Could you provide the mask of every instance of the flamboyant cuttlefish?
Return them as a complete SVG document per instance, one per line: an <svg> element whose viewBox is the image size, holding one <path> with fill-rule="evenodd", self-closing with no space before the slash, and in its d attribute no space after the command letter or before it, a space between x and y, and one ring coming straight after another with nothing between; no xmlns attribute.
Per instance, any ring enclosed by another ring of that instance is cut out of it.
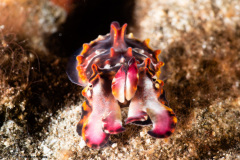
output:
<svg viewBox="0 0 240 160"><path fill-rule="evenodd" d="M141 125L153 124L152 130L148 131L148 134L157 138L164 138L169 136L174 132L177 121L177 119L172 109L168 107L168 103L165 97L165 93L163 89L163 81L160 79L161 67L165 64L159 60L158 55L160 54L160 50L153 51L149 46L149 39L142 42L134 38L132 34L125 35L127 24L124 24L121 28L118 22L112 22L110 34L104 36L100 36L96 39L90 42L89 44L85 43L82 48L71 57L67 69L67 73L70 80L74 83L85 87L81 94L87 99L82 105L82 114L81 119L77 125L77 133L82 136L87 145L92 148L99 148L105 145L108 141L110 134L116 134L125 131L122 125L121 112L121 107L129 106L128 116L124 124L131 123Z"/></svg>

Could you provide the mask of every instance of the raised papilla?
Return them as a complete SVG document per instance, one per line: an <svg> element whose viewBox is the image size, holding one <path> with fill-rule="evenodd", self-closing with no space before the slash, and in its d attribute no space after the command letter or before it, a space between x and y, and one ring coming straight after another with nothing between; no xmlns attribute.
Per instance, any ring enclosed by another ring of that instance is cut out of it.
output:
<svg viewBox="0 0 240 160"><path fill-rule="evenodd" d="M134 38L132 34L125 35L127 24L124 24L121 28L118 22L112 22L110 34L104 36L100 36L96 39L90 42L89 44L85 43L82 48L71 57L67 69L67 73L70 80L74 83L85 87L81 94L87 99L82 105L82 116L77 126L77 133L82 136L88 146L92 148L99 148L107 144L110 134L116 134L124 131L122 124L121 111L121 107L129 107L128 114L125 124L131 123L139 125L145 125L152 124L153 128L147 134L157 138L165 138L169 136L174 132L177 121L175 114L168 105L163 88L164 82L160 80L161 68L164 64L159 59L160 50L153 51L149 46L149 40L140 41Z"/></svg>

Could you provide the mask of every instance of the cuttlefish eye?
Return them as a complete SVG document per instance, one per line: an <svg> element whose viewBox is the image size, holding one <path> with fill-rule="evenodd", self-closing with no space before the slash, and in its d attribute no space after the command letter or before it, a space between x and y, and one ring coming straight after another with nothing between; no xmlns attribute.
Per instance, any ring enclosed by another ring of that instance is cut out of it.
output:
<svg viewBox="0 0 240 160"><path fill-rule="evenodd" d="M93 85L91 84L89 84L89 89L92 89L93 87Z"/></svg>
<svg viewBox="0 0 240 160"><path fill-rule="evenodd" d="M156 82L157 78L155 75L153 78L152 76L152 81L155 82Z"/></svg>

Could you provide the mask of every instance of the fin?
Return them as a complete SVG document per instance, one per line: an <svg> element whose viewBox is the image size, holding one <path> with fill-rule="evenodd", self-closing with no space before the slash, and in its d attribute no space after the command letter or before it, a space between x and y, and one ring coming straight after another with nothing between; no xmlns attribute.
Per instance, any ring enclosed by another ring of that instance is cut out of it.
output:
<svg viewBox="0 0 240 160"><path fill-rule="evenodd" d="M82 50L82 48L79 49L69 58L67 66L66 72L70 81L73 83L81 86L85 86L86 84L79 79L78 72L78 70L76 69L78 65L77 56L80 55L80 54Z"/></svg>

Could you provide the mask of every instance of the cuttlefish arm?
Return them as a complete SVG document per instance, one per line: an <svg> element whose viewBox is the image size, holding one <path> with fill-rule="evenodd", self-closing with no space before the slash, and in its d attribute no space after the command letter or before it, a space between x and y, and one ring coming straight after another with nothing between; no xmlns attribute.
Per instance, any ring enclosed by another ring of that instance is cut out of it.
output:
<svg viewBox="0 0 240 160"><path fill-rule="evenodd" d="M87 145L88 146L92 148L97 149L106 145L108 141L108 139L110 135L102 131L102 122L101 117L96 114L97 111L93 109L93 108L89 103L89 101L85 101L82 106L82 118L79 122L77 126L77 130L78 134L82 136Z"/></svg>
<svg viewBox="0 0 240 160"><path fill-rule="evenodd" d="M124 63L117 72L115 76L112 81L112 87L111 85L112 91L112 93L116 100L117 99L120 103L124 103L126 99L127 101L131 100L135 93L137 89L138 79L139 79L137 65L135 58L134 57L129 60L128 65L124 65Z"/></svg>
<svg viewBox="0 0 240 160"><path fill-rule="evenodd" d="M164 138L169 136L174 132L177 121L177 119L174 113L171 108L167 107L166 104L160 103L162 102L166 103L165 98L163 95L164 92L162 88L163 84L162 80L157 80L148 76L146 71L140 74L140 77L137 91L136 92L130 103L128 115L128 117L125 122L126 124L131 123L133 123L142 124L138 122L149 122L148 117L148 115L150 119L153 124L153 126L152 130L148 131L148 134L154 137L160 138Z"/></svg>
<svg viewBox="0 0 240 160"><path fill-rule="evenodd" d="M121 118L121 114L120 107L111 92L111 89L106 89L106 87L111 87L111 83L106 82L106 80L102 79L95 69L97 69L93 67L94 72L90 82L88 86L83 89L82 93L84 97L86 97L87 101L83 103L82 108L82 117L77 126L77 131L83 138L86 143L89 147L97 149L107 145L110 134L116 134L125 130L122 126Z"/></svg>

